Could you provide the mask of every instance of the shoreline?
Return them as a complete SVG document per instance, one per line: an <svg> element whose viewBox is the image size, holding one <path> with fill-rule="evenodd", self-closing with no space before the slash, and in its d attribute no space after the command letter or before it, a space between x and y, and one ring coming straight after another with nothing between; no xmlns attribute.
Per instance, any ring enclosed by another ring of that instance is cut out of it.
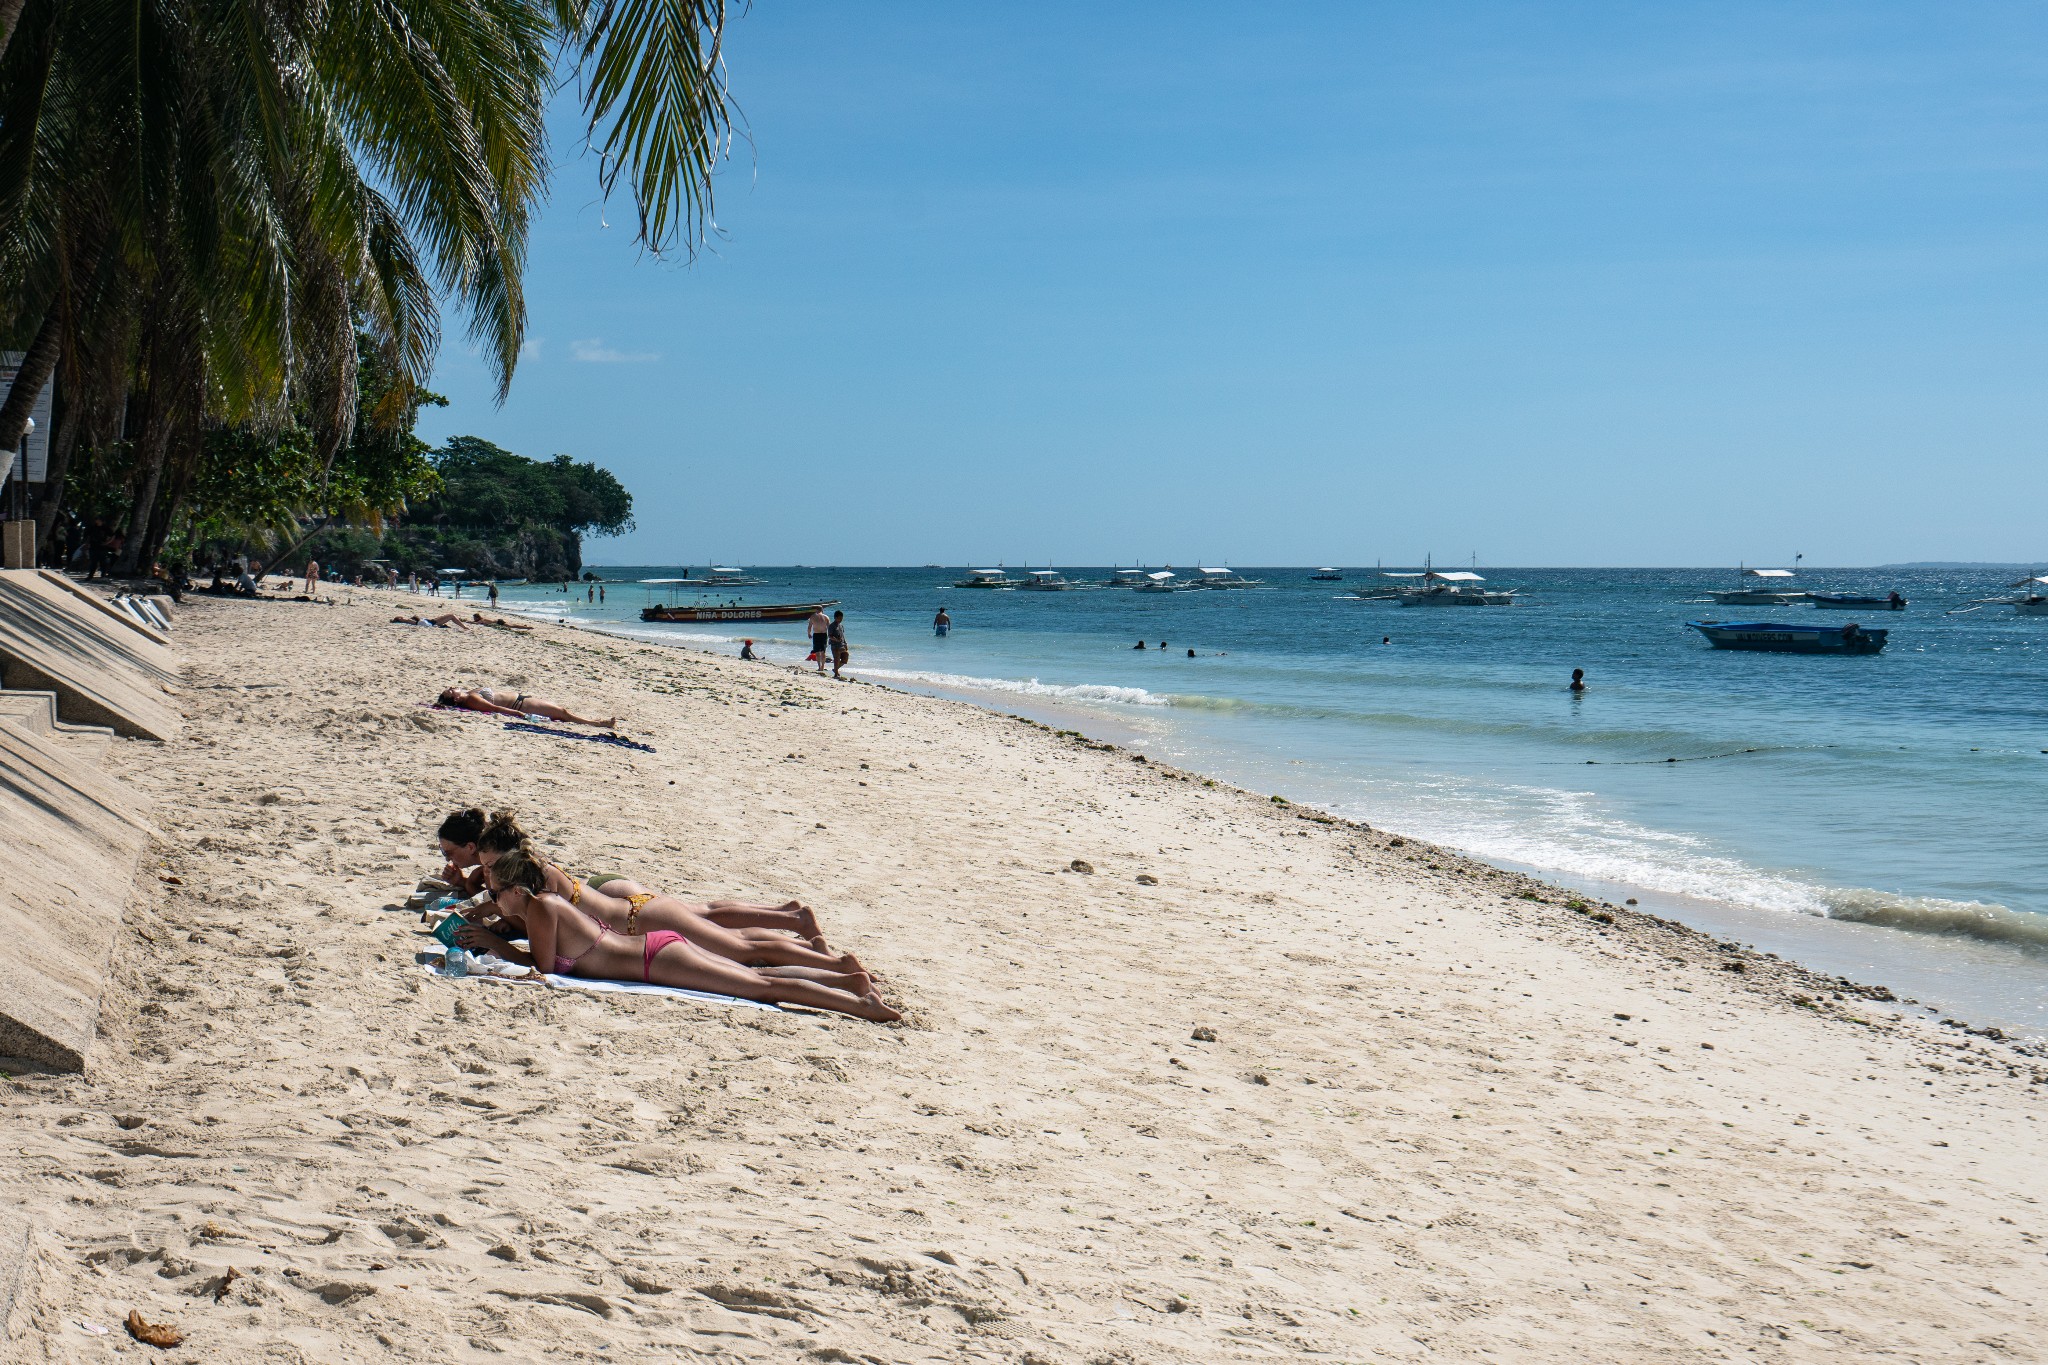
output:
<svg viewBox="0 0 2048 1365"><path fill-rule="evenodd" d="M1510 859L1488 857L1403 834L1409 841L1539 881L1561 897L1586 896L1619 913L1634 905L1654 907L1658 918L1684 925L1714 941L1734 941L1762 957L1791 959L1826 984L1856 977L1863 989L1881 989L1896 997L1885 1008L1934 1020L1961 1016L1967 1028L1990 1028L2048 1048L2048 1001L2029 999L2023 990L2001 992L1995 974L2003 959L2023 948L1819 916L1802 916L1679 894L1617 880L1583 876ZM858 678L864 685L965 704L996 715L1018 716L1064 731L1087 725L1097 738L1119 749L1143 749L1149 736L1143 726L1089 708L1085 702L888 679ZM714 658L733 659L732 655L696 642L668 642L652 634L556 619L555 626ZM1294 803L1348 822L1350 818L1309 801ZM1217 775L1215 779L1257 798L1269 796ZM807 675L804 666L765 659L767 665ZM1982 973L1958 986L1951 974L1960 969ZM1924 996L1944 1003L1923 1004Z"/></svg>
<svg viewBox="0 0 2048 1365"><path fill-rule="evenodd" d="M78 1322L118 1327L130 1308L188 1331L182 1359L644 1358L689 1350L723 1359L1249 1360L1267 1358L1948 1360L2019 1348L2048 1329L2037 1150L2048 1068L2027 1046L1885 1013L1841 982L1422 843L1271 799L1032 720L873 684L847 686L593 631L404 630L383 593L350 606L196 601L178 616L187 735L173 746L116 745L107 766L156 799L163 834L130 907L88 1072L12 1078L0 1197L42 1224L30 1316L55 1361L114 1359ZM431 824L468 803L513 805L566 867L632 870L679 892L801 896L907 1014L901 1025L429 978L413 964L418 925L383 909L431 869ZM474 679L622 712L650 754L457 720L421 706L439 686Z"/></svg>

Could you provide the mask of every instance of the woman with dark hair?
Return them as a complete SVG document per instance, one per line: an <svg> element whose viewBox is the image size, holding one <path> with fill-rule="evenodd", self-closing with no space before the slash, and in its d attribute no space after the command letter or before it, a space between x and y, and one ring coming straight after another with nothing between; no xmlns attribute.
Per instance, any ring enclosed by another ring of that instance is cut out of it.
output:
<svg viewBox="0 0 2048 1365"><path fill-rule="evenodd" d="M541 865L547 890L590 916L596 922L628 934L656 930L683 933L708 952L750 965L812 969L833 973L856 973L865 971L854 954L835 952L826 945L812 910L794 901L779 907L728 901L700 904L657 893L621 877L594 877L586 884L543 857L509 812L499 812L484 826L476 845L476 858L487 870L501 857L518 850ZM521 893L514 891L498 898L499 911L512 920L524 919Z"/></svg>
<svg viewBox="0 0 2048 1365"><path fill-rule="evenodd" d="M606 729L615 729L617 718L596 719L580 717L558 703L508 689L481 688L470 690L450 687L438 695L437 704L441 706L468 709L484 713L519 717L538 716L548 719Z"/></svg>
<svg viewBox="0 0 2048 1365"><path fill-rule="evenodd" d="M487 871L489 886L500 894L522 892L529 952L521 952L500 936L471 924L456 931L457 942L466 949L489 952L544 972L603 980L637 981L779 1004L787 1003L836 1012L876 1022L893 1022L901 1015L883 1003L864 974L840 974L851 988L867 983L868 989L852 989L758 971L707 953L678 932L657 929L644 934L616 932L549 890L546 864L522 848L499 853Z"/></svg>

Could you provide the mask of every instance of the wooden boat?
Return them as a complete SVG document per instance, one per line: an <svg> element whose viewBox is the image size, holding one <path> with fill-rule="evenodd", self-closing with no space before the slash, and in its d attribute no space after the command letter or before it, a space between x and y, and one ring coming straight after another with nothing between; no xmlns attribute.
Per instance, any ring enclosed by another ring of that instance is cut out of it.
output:
<svg viewBox="0 0 2048 1365"><path fill-rule="evenodd" d="M1318 567L1310 576L1310 581L1329 582L1342 581L1344 576L1341 570L1334 567Z"/></svg>
<svg viewBox="0 0 2048 1365"><path fill-rule="evenodd" d="M952 586L960 588L999 589L1019 587L1018 580L1010 578L1002 568L994 569L971 569L967 578L958 581Z"/></svg>
<svg viewBox="0 0 2048 1365"><path fill-rule="evenodd" d="M814 612L834 607L837 599L818 603L758 605L728 604L687 605L657 604L644 607L640 613L642 621L675 623L686 622L767 621L805 620Z"/></svg>
<svg viewBox="0 0 2048 1365"><path fill-rule="evenodd" d="M1864 629L1852 621L1841 626L1750 622L1746 623L1695 621L1686 623L1687 627L1700 632L1714 648L1772 652L1847 654L1876 654L1885 647L1889 631L1884 629Z"/></svg>
<svg viewBox="0 0 2048 1365"><path fill-rule="evenodd" d="M1806 594L1790 586L1795 571L1786 569L1762 569L1740 566L1738 570L1738 588L1706 591L1706 597L1721 605L1765 606L1784 605L1805 599Z"/></svg>
<svg viewBox="0 0 2048 1365"><path fill-rule="evenodd" d="M1909 601L1896 592L1883 596L1877 596L1808 592L1807 597L1816 608L1840 610L1893 611L1904 610Z"/></svg>

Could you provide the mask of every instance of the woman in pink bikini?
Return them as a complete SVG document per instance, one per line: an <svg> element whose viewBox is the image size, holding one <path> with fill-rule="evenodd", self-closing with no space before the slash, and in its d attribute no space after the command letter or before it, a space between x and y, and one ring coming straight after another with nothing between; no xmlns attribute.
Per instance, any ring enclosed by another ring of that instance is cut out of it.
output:
<svg viewBox="0 0 2048 1365"><path fill-rule="evenodd" d="M836 974L864 972L855 955L827 949L811 910L795 903L774 907L727 901L705 906L649 891L621 878L579 880L539 855L510 812L499 812L483 827L474 845L477 864L486 869L507 852L518 849L542 865L546 881L543 889L563 899L601 925L630 935L655 929L679 933L710 953L750 965L816 969ZM501 913L524 920L518 889L496 898ZM798 933L800 940L778 930Z"/></svg>
<svg viewBox="0 0 2048 1365"><path fill-rule="evenodd" d="M812 980L770 975L775 969L755 970L707 953L673 931L657 930L644 934L623 934L601 925L563 898L546 890L545 865L521 848L500 853L486 871L493 891L523 891L525 920L530 952L521 952L504 939L471 924L455 935L461 946L560 975L575 975L593 979L643 982L779 1004L786 1003L840 1013L875 1022L892 1022L900 1018L871 988L857 993ZM847 974L850 982L866 980Z"/></svg>

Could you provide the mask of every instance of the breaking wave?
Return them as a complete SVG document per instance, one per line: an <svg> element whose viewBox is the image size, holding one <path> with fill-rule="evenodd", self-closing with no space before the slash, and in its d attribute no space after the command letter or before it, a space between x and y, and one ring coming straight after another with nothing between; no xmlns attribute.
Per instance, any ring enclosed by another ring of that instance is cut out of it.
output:
<svg viewBox="0 0 2048 1365"><path fill-rule="evenodd" d="M902 670L868 667L856 670L862 677L914 683L943 688L1146 706L1165 706L1173 704L1173 698L1135 687L1100 684L1047 684L1034 679L1007 679L915 670Z"/></svg>

